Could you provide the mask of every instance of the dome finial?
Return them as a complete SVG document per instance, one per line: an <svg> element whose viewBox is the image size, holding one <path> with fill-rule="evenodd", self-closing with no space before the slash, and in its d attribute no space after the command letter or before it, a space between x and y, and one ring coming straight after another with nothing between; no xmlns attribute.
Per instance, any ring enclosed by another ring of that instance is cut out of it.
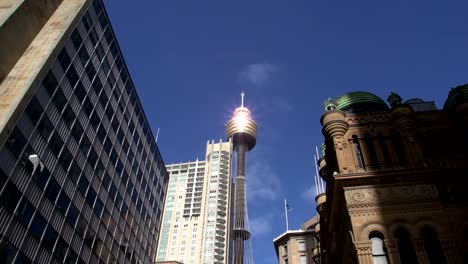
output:
<svg viewBox="0 0 468 264"><path fill-rule="evenodd" d="M242 90L241 95L241 107L244 107L244 98L245 94Z"/></svg>

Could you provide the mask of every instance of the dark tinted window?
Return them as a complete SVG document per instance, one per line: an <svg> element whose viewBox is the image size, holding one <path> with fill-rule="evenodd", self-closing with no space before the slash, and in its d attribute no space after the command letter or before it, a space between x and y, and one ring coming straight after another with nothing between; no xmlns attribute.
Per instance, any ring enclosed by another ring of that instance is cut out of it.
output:
<svg viewBox="0 0 468 264"><path fill-rule="evenodd" d="M57 79L55 77L51 70L49 70L42 82L43 85L46 89L50 96L51 95L52 95L58 85Z"/></svg>
<svg viewBox="0 0 468 264"><path fill-rule="evenodd" d="M43 111L43 109L38 101L35 96L33 96L25 111L29 118L30 118L34 125L36 125L39 120L41 115Z"/></svg>
<svg viewBox="0 0 468 264"><path fill-rule="evenodd" d="M41 190L43 190L47 183L49 179L50 173L46 168L43 168L42 171L38 170L36 172L33 177L34 182L36 183Z"/></svg>
<svg viewBox="0 0 468 264"><path fill-rule="evenodd" d="M58 234L55 230L51 225L48 225L46 230L44 234L43 241L43 246L50 251L52 251L53 248L56 240L58 236Z"/></svg>
<svg viewBox="0 0 468 264"><path fill-rule="evenodd" d="M84 15L82 20L84 25L86 29L86 31L90 31L88 30L90 29L92 25L92 21L89 14L89 11L84 14L86 15Z"/></svg>
<svg viewBox="0 0 468 264"><path fill-rule="evenodd" d="M82 102L86 95L86 90L84 88L83 84L79 81L74 90L74 92L80 103Z"/></svg>
<svg viewBox="0 0 468 264"><path fill-rule="evenodd" d="M78 52L78 55L80 60L83 65L87 65L86 64L90 57L88 51L87 51L85 46L82 46Z"/></svg>
<svg viewBox="0 0 468 264"><path fill-rule="evenodd" d="M60 191L60 186L56 180L52 177L51 177L45 191L46 196L49 198L52 203L55 203L55 201Z"/></svg>
<svg viewBox="0 0 468 264"><path fill-rule="evenodd" d="M57 91L54 96L52 100L58 111L59 112L61 112L62 111L64 107L67 102L67 100L63 93L61 89L57 89Z"/></svg>
<svg viewBox="0 0 468 264"><path fill-rule="evenodd" d="M53 126L51 122L49 120L46 115L44 115L39 123L38 127L37 128L39 132L46 141L51 134L53 130Z"/></svg>
<svg viewBox="0 0 468 264"><path fill-rule="evenodd" d="M69 103L63 112L62 116L64 121L65 121L65 123L69 128L73 123L73 122L76 118L76 116L73 111L70 105Z"/></svg>
<svg viewBox="0 0 468 264"><path fill-rule="evenodd" d="M91 102L87 96L84 101L83 106L82 108L86 115L89 116L91 115L93 108L93 106Z"/></svg>
<svg viewBox="0 0 468 264"><path fill-rule="evenodd" d="M91 62L86 66L85 71L90 81L91 80L92 80L95 75L96 75L96 71L94 66L92 62Z"/></svg>
<svg viewBox="0 0 468 264"><path fill-rule="evenodd" d="M58 156L60 152L61 148L63 144L63 142L62 140L56 131L54 131L48 145L55 156Z"/></svg>
<svg viewBox="0 0 468 264"><path fill-rule="evenodd" d="M69 56L64 46L60 52L58 56L58 60L64 72L65 72L69 65L70 65L71 61L70 57Z"/></svg>
<svg viewBox="0 0 468 264"><path fill-rule="evenodd" d="M67 71L66 75L72 87L74 87L77 82L79 79L79 77L74 66L75 65L71 65L68 71Z"/></svg>
<svg viewBox="0 0 468 264"><path fill-rule="evenodd" d="M90 31L89 36L90 39L93 45L94 47L98 41L98 37L97 34L94 29Z"/></svg>
<svg viewBox="0 0 468 264"><path fill-rule="evenodd" d="M103 59L105 54L101 44L99 43L96 47L95 52L96 50L96 54L98 57L100 62Z"/></svg>
<svg viewBox="0 0 468 264"><path fill-rule="evenodd" d="M12 131L7 140L5 144L6 147L9 148L12 153L13 153L17 158L25 146L27 142L25 138L17 127L15 127Z"/></svg>
<svg viewBox="0 0 468 264"><path fill-rule="evenodd" d="M76 50L77 48L77 51L80 46L82 42L82 38L78 30L79 29L75 29L72 33L71 36L71 40Z"/></svg>
<svg viewBox="0 0 468 264"><path fill-rule="evenodd" d="M43 233L47 223L43 216L38 213L36 213L34 218L31 224L30 231L32 235L39 239L42 235L42 233Z"/></svg>
<svg viewBox="0 0 468 264"><path fill-rule="evenodd" d="M0 198L0 205L5 208L5 209L11 213L13 213L13 212L18 204L21 197L21 193L15 185L10 181L6 184L6 186Z"/></svg>

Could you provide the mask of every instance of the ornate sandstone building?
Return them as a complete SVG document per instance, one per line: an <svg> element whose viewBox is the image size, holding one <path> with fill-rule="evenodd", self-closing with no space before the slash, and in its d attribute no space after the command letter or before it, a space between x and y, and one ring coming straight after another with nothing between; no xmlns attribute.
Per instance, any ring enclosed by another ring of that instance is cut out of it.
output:
<svg viewBox="0 0 468 264"><path fill-rule="evenodd" d="M318 160L321 176L327 183L326 191L316 197L320 221L315 227L316 235L319 245L314 251L314 263L468 263L468 153L468 84L451 89L443 109L438 110L433 102L425 102L419 99L404 100L398 95L393 93L388 97L389 107L381 98L366 92L353 92L325 102L326 113L321 118L325 140L322 157Z"/></svg>

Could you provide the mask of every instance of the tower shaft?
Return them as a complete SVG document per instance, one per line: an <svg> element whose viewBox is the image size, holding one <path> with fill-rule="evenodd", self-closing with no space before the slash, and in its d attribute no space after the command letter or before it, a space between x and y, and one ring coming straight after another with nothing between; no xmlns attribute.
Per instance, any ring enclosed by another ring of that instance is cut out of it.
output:
<svg viewBox="0 0 468 264"><path fill-rule="evenodd" d="M246 249L246 240L250 239L250 234L248 226L248 215L247 211L246 190L246 175L245 170L246 158L246 154L248 150L248 146L245 144L240 143L240 144L236 146L237 160L237 174L235 188L235 218L233 234L234 250L234 257L233 264L242 264L246 263L245 259L246 255L245 253Z"/></svg>

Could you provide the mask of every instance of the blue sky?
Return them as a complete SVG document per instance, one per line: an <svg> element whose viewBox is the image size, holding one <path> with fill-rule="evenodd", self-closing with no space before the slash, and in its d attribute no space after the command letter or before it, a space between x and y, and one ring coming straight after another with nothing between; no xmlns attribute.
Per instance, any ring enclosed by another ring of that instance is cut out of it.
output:
<svg viewBox="0 0 468 264"><path fill-rule="evenodd" d="M248 157L249 210L256 264L277 263L272 239L285 231L282 199L287 198L293 210L290 214L290 227L296 229L316 212L311 190L314 180L314 147L321 144L323 138L319 121L323 112L322 103L328 97L336 97L350 91L363 90L375 93L385 99L393 91L398 93L405 99L419 97L425 100L435 100L438 107L442 107L450 88L468 82L468 1L377 1L373 0L341 1L203 1L106 1L106 6L132 77L153 130L161 129L158 144L166 163L180 162L204 157L206 140L224 138L224 126L233 110L240 102L240 90L246 91L246 105L251 108L260 126L257 145Z"/></svg>

